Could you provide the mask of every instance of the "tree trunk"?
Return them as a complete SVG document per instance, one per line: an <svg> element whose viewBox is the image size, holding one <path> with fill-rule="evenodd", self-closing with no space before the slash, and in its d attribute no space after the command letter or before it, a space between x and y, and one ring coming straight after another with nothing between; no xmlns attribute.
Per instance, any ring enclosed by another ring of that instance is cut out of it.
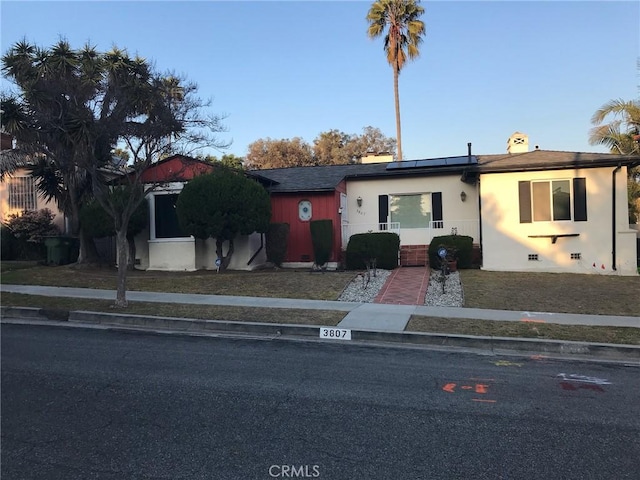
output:
<svg viewBox="0 0 640 480"><path fill-rule="evenodd" d="M127 267L128 263L127 259L128 255L128 245L126 228L116 231L117 253L118 268L116 301L115 303L116 307L125 308L128 304L126 297L126 289Z"/></svg>
<svg viewBox="0 0 640 480"><path fill-rule="evenodd" d="M87 239L82 234L79 219L79 206L75 200L76 191L73 182L65 179L65 183L69 183L69 194L68 192L69 200L68 207L65 212L69 217L71 229L71 235L78 238L79 242L79 252L77 260L77 264L84 264L87 258Z"/></svg>
<svg viewBox="0 0 640 480"><path fill-rule="evenodd" d="M221 260L221 264L219 268L222 271L226 270L230 263L234 250L234 244L233 239L229 240L229 245L226 257L223 254L223 245L224 241L222 240L216 239L216 253L217 257Z"/></svg>
<svg viewBox="0 0 640 480"><path fill-rule="evenodd" d="M78 262L80 264L96 264L100 263L100 258L93 238L87 235L81 227L78 235L79 241L79 246L82 251L82 255L83 259L82 263Z"/></svg>
<svg viewBox="0 0 640 480"><path fill-rule="evenodd" d="M397 142L397 161L403 161L402 151L401 128L400 114L399 91L398 85L399 75L399 71L397 67L394 67L394 88L395 104L396 120Z"/></svg>
<svg viewBox="0 0 640 480"><path fill-rule="evenodd" d="M134 270L135 268L136 249L134 237L129 236L127 239L128 245L128 259L127 266L128 270Z"/></svg>

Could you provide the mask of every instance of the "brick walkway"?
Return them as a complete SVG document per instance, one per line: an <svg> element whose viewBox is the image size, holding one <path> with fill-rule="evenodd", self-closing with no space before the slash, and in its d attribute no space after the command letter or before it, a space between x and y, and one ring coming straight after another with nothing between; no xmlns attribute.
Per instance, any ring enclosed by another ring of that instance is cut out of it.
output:
<svg viewBox="0 0 640 480"><path fill-rule="evenodd" d="M375 299L373 303L385 304L408 305L424 305L429 279L429 267L400 267L394 269Z"/></svg>

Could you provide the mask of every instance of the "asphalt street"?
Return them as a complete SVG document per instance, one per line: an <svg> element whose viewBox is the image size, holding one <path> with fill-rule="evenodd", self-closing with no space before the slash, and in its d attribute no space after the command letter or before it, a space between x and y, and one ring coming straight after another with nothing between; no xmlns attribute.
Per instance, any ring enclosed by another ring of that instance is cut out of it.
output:
<svg viewBox="0 0 640 480"><path fill-rule="evenodd" d="M4 324L2 328L1 479L259 479L282 478L371 479L636 479L640 467L640 368L623 364L558 360L539 356L519 357L402 347L295 341L194 337Z"/></svg>

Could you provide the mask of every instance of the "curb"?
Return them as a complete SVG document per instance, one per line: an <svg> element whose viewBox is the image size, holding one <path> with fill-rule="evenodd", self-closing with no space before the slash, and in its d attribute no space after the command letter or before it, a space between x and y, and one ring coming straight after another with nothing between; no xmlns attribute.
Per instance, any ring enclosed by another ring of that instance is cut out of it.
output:
<svg viewBox="0 0 640 480"><path fill-rule="evenodd" d="M42 321L68 322L72 324L89 324L142 329L167 330L184 333L217 333L254 334L278 337L306 337L321 340L319 331L322 326L264 323L254 323L218 320L191 319L82 311L72 311L23 307L3 307L0 310L1 317ZM475 336L416 332L386 332L363 330L352 330L351 335L352 341L463 348L490 350L495 353L523 352L541 354L550 354L566 356L582 356L613 360L634 360L640 362L640 346L557 340L544 340L524 338ZM344 342L343 340L330 340L322 339L323 341Z"/></svg>

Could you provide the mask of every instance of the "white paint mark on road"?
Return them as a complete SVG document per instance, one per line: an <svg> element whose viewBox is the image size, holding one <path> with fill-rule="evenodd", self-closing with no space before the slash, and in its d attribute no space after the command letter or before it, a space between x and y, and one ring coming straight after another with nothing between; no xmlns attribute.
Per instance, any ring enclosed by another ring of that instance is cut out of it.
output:
<svg viewBox="0 0 640 480"><path fill-rule="evenodd" d="M564 380L571 381L601 385L608 385L612 384L606 379L575 374L569 374L561 373L557 375L557 378L560 378Z"/></svg>

